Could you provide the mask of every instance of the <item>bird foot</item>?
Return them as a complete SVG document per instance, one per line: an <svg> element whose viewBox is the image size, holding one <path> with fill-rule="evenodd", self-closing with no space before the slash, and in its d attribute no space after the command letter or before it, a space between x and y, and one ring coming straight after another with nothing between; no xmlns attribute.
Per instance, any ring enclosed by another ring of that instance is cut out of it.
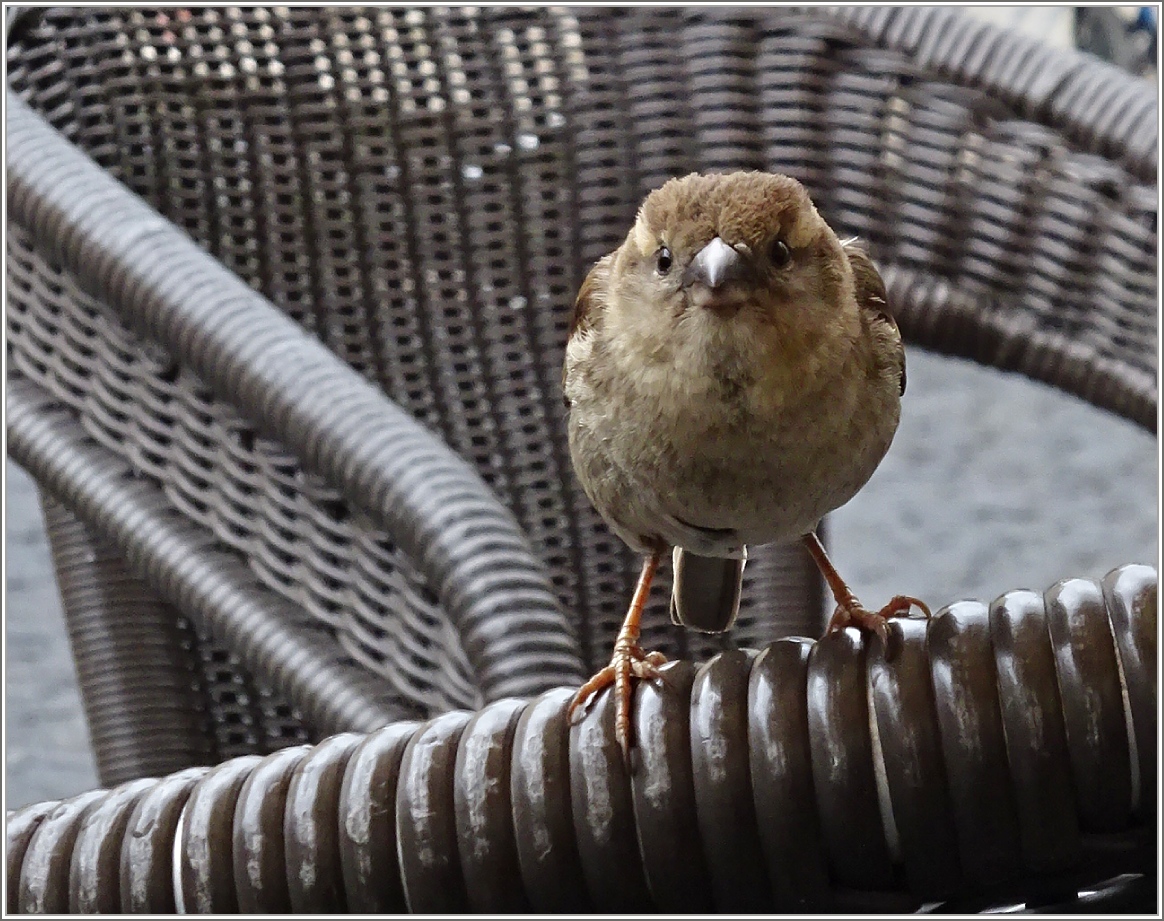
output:
<svg viewBox="0 0 1164 921"><path fill-rule="evenodd" d="M907 617L914 606L918 607L928 620L932 616L929 607L921 600L911 596L898 595L893 597L879 612L871 612L865 608L854 598L848 603L839 603L826 629L826 634L852 626L862 631L875 633L880 639L887 658L892 658L889 641L888 620L892 618Z"/></svg>
<svg viewBox="0 0 1164 921"><path fill-rule="evenodd" d="M615 646L611 663L597 673L579 689L567 710L567 723L572 722L573 716L578 709L587 705L596 694L613 684L615 688L615 734L626 764L630 765L630 753L633 742L631 724L632 677L644 680L653 680L661 677L660 667L668 661L660 652L646 652L638 645L620 640Z"/></svg>

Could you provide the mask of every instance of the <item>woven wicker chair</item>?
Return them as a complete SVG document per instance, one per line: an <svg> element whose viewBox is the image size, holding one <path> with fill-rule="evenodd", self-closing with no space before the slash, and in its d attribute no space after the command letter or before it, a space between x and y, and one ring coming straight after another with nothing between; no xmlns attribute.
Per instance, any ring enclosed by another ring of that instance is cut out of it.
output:
<svg viewBox="0 0 1164 921"><path fill-rule="evenodd" d="M820 632L823 599L815 572L798 550L768 549L749 569L745 608L728 646L674 631L659 606L650 611L644 642L683 660L635 699L644 762L629 779L616 752L607 697L572 729L562 720L567 691L606 656L632 584L636 562L603 527L571 476L564 443L559 367L572 295L589 264L617 244L644 193L691 169L766 168L798 176L833 227L869 241L910 342L1037 378L1156 430L1156 93L1111 68L933 10L173 9L27 10L9 25L8 446L40 486L101 783L118 787L8 816L9 911L523 910L912 909L930 899L964 911L1008 899L1035 905L1151 906L1155 891L1156 571L1144 566L944 610L933 622L901 624L902 655L890 663L845 633L818 643L777 637Z"/></svg>

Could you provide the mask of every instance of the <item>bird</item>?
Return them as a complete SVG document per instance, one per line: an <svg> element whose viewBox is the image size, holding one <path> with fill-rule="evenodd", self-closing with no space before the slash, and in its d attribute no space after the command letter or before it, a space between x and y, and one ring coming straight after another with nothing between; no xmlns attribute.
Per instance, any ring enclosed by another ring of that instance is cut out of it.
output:
<svg viewBox="0 0 1164 921"><path fill-rule="evenodd" d="M772 172L738 171L673 177L646 196L622 245L596 262L579 287L568 332L562 380L570 458L582 489L611 530L644 560L610 662L580 688L567 708L568 721L599 692L614 685L616 739L630 764L633 679L658 679L666 658L639 645L642 612L660 562L670 548L673 568L671 618L680 626L711 633L728 631L738 614L747 547L802 541L837 601L825 633L851 626L878 635L889 653L888 619L930 609L914 596L897 595L877 612L866 609L834 567L815 531L821 519L856 495L886 455L897 428L906 381L904 345L880 275L867 251L854 239L842 241L820 215L803 185L792 177Z"/></svg>

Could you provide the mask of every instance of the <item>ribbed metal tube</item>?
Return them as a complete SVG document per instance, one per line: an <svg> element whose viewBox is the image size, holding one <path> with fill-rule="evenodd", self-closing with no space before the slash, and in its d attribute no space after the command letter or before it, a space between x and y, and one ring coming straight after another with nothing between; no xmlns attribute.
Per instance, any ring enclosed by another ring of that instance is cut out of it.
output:
<svg viewBox="0 0 1164 921"><path fill-rule="evenodd" d="M325 630L309 624L293 606L255 585L252 574L240 560L215 549L205 533L176 514L160 491L133 476L127 463L91 441L67 411L58 408L37 386L21 378L8 381L7 402L8 449L12 457L35 476L42 488L76 512L77 517L123 553L131 570L186 615L203 619L211 633L230 646L254 674L282 693L315 730L323 734L352 729L369 731L403 715L372 677L344 661L337 644Z"/></svg>
<svg viewBox="0 0 1164 921"><path fill-rule="evenodd" d="M73 656L100 783L107 788L139 777L153 777L216 761L213 736L208 730L205 700L198 686L199 665L190 625L173 607L163 604L128 570L118 552L100 541L62 505L44 496L43 506Z"/></svg>
<svg viewBox="0 0 1164 921"><path fill-rule="evenodd" d="M956 9L885 6L840 6L827 11L882 46L906 52L921 65L953 75L961 81L985 87L1029 116L1047 110L1077 143L1104 151L1123 161L1137 177L1149 182L1156 180L1158 157L1156 122L1157 94L1150 83L1091 55L1068 54L1034 36L1002 31L990 24L970 21Z"/></svg>
<svg viewBox="0 0 1164 921"><path fill-rule="evenodd" d="M934 900L1053 902L1117 874L1153 872L1155 819L1157 572L1149 566L1127 565L1098 582L1068 579L1042 593L1011 591L990 604L957 602L926 620L895 621L892 659L850 630L817 641L782 639L760 651L727 652L700 667L672 662L660 683L638 685L634 717L639 747L636 769L628 775L614 736L612 698L606 693L571 727L564 717L571 689L552 690L531 701L501 700L476 713L452 712L433 719L223 763L217 768L18 811L9 821L8 884L23 911L122 906L123 910L416 912L615 911L908 911ZM158 886L125 885L146 866ZM171 889L161 884L171 855Z"/></svg>
<svg viewBox="0 0 1164 921"><path fill-rule="evenodd" d="M310 470L319 474L391 533L398 547L417 563L457 627L485 698L531 694L559 682L581 679L583 669L574 632L557 603L544 564L537 560L511 512L492 495L480 475L403 410L74 147L8 89L8 197L11 216L87 288L115 308L131 327L168 348L263 432L292 448Z"/></svg>

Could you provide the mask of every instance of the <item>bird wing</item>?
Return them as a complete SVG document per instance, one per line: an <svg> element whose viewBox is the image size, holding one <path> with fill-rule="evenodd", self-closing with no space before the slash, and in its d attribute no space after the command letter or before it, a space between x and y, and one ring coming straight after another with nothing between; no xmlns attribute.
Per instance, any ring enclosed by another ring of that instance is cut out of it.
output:
<svg viewBox="0 0 1164 921"><path fill-rule="evenodd" d="M575 302L568 333L571 337L576 331L585 332L593 327L596 316L596 301L608 283L613 253L598 260L588 273L580 286Z"/></svg>
<svg viewBox="0 0 1164 921"><path fill-rule="evenodd" d="M900 393L904 395L906 384L905 352L899 329L888 303L885 284L867 252L849 241L842 245L853 272L857 302L862 312L865 322L871 327L880 326L896 346L893 353L900 379Z"/></svg>
<svg viewBox="0 0 1164 921"><path fill-rule="evenodd" d="M568 331L568 341L578 335L584 335L595 326L600 310L598 300L609 282L610 268L614 254L610 254L598 261L587 274L580 287L576 297ZM564 391L570 362L568 357L564 364L562 386ZM569 407L568 398L565 404Z"/></svg>

